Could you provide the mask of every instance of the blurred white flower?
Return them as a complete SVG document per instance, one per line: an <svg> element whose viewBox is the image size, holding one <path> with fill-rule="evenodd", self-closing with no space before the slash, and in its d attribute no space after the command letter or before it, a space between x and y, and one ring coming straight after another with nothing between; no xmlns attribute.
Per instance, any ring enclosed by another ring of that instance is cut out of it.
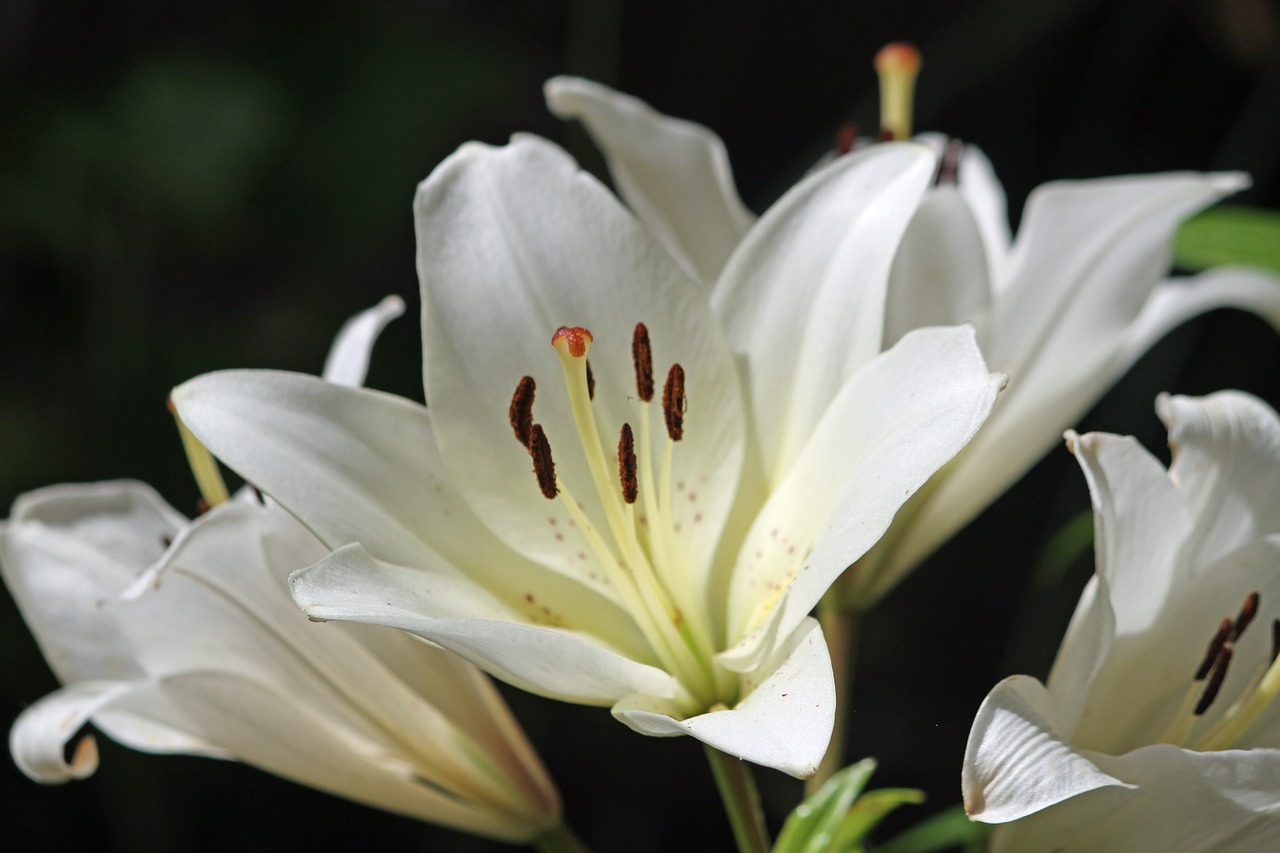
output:
<svg viewBox="0 0 1280 853"><path fill-rule="evenodd" d="M842 283L852 291L841 307L884 312L874 323L854 312L828 321L848 324L850 339L874 334L888 348L910 329L972 322L987 364L1009 376L1009 386L987 423L966 449L905 506L886 535L839 583L840 597L853 606L867 607L1022 476L1056 442L1062 431L1077 422L1153 343L1185 320L1216 307L1235 307L1256 312L1275 325L1280 324L1280 280L1258 270L1226 266L1189 278L1167 278L1174 234L1184 218L1249 184L1244 174L1176 173L1045 184L1030 195L1017 238L1011 241L1003 191L988 160L976 147L951 145L935 134L920 137L942 157L935 181L912 218L890 272L868 265ZM603 151L619 194L672 256L713 291L712 304L720 311L741 310L741 294L725 295L717 282L728 258L753 223L738 197L722 141L705 127L659 114L639 100L583 79L560 77L545 86L549 106L558 116L580 119Z"/></svg>
<svg viewBox="0 0 1280 853"><path fill-rule="evenodd" d="M516 686L568 701L611 706L616 717L647 735L691 734L719 750L800 776L812 773L831 735L832 673L820 630L807 615L835 577L878 538L904 500L969 440L990 409L1003 378L987 372L968 328L921 330L880 355L882 306L864 298L863 277L886 278L895 247L932 173L932 158L921 145L885 145L848 158L795 187L735 245L710 297L602 187L553 144L519 136L504 148L466 144L420 186L416 203L427 405L282 374L236 372L200 377L173 392L181 416L213 452L287 507L337 552L293 580L296 601L313 617L393 624L457 652Z"/></svg>
<svg viewBox="0 0 1280 853"><path fill-rule="evenodd" d="M995 833L993 849L1013 851L1254 851L1280 848L1280 664L1276 657L1280 637L1280 490L1280 417L1263 403L1239 392L1222 392L1205 398L1161 397L1156 407L1169 429L1174 459L1169 471L1131 438L1096 433L1067 437L1089 481L1095 516L1097 573L1086 588L1064 639L1046 687L1028 676L1015 676L997 684L976 715L962 773L966 809L974 820L1003 824Z"/></svg>
<svg viewBox="0 0 1280 853"><path fill-rule="evenodd" d="M190 523L144 484L124 481L43 489L20 497L0 531L0 571L63 688L26 709L14 724L9 743L17 765L36 781L50 783L88 776L98 767L94 737L81 737L68 764L63 755L68 743L87 722L133 749L240 760L294 781L411 817L506 840L526 840L559 822L558 795L499 695L484 675L456 657L389 628L313 625L296 609L287 586L288 572L322 559L328 549L275 504L262 505L247 492ZM336 382L362 382L371 345L384 323L404 309L394 297L349 322L331 352L325 375Z"/></svg>

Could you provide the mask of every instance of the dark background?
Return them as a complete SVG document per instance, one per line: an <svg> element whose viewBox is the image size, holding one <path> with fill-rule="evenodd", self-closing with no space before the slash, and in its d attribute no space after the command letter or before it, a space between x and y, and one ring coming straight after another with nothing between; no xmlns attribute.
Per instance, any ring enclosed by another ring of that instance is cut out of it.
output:
<svg viewBox="0 0 1280 853"><path fill-rule="evenodd" d="M406 297L410 315L390 327L376 353L369 384L421 399L410 200L417 181L465 139L501 143L513 131L536 131L563 143L592 169L600 165L582 133L545 113L540 82L556 72L589 75L719 131L727 143L744 200L761 210L825 148L843 119L876 127L872 53L887 40L912 39L924 50L916 127L942 130L983 146L1008 189L1014 221L1030 188L1049 179L1177 169L1248 169L1256 185L1241 201L1280 207L1280 5L1270 0L1004 0L817 3L423 0L361 8L335 3L6 1L0 14L0 507L22 491L55 482L134 477L151 482L177 507L194 512L195 495L164 400L170 386L205 370L243 365L317 371L340 321L390 292ZM1089 506L1083 480L1066 451L1059 449L892 595L864 624L852 718L851 755L881 758L874 784L925 787L931 798L898 825L958 801L959 764L973 711L997 678L1016 670L1043 676L1092 562L1087 554L1058 574L1032 573L1050 535ZM101 739L102 767L90 781L42 789L8 763L0 772L0 848L42 850L492 850L495 846L314 793L237 764L136 754ZM697 743L638 737L602 711L562 705L506 691L563 791L569 820L598 851L728 850L731 843ZM1280 347L1270 329L1253 317L1223 310L1188 324L1157 346L1081 425L1165 443L1151 406L1156 392L1204 393L1237 386L1280 405ZM0 723L56 686L9 598L0 597ZM758 774L775 825L795 803L799 784L766 770Z"/></svg>

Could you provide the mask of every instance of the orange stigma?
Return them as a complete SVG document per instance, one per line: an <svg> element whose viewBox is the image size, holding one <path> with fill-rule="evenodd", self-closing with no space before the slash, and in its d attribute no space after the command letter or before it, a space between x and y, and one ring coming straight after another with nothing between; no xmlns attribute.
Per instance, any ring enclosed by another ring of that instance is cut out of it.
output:
<svg viewBox="0 0 1280 853"><path fill-rule="evenodd" d="M570 356L574 358L584 358L593 339L591 332L583 327L566 327L562 326L552 335L551 344L564 355Z"/></svg>

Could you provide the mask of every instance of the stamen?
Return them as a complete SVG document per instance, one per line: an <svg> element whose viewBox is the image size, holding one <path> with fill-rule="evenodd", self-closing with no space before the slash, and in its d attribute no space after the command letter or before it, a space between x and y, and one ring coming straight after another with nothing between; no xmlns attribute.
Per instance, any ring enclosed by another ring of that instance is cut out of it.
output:
<svg viewBox="0 0 1280 853"><path fill-rule="evenodd" d="M892 139L904 140L911 137L912 105L915 83L921 64L920 52L913 46L902 41L884 46L876 55L874 64L880 83L882 133L887 131Z"/></svg>
<svg viewBox="0 0 1280 853"><path fill-rule="evenodd" d="M529 449L533 462L533 469L543 496L548 499L554 499L558 493L552 456L550 446L541 424L533 424L531 428Z"/></svg>
<svg viewBox="0 0 1280 853"><path fill-rule="evenodd" d="M1211 675L1203 693L1193 712L1198 717L1203 715L1209 708L1216 698L1225 678L1227 670L1233 655L1232 647L1228 644L1224 644L1220 650Z"/></svg>
<svg viewBox="0 0 1280 853"><path fill-rule="evenodd" d="M1206 678L1218 657L1220 652L1226 643L1231 632L1233 623L1229 618L1224 618L1220 624L1219 628L1209 644L1205 656L1195 674L1194 681L1201 681Z"/></svg>
<svg viewBox="0 0 1280 853"><path fill-rule="evenodd" d="M958 172L960 161L963 151L963 143L958 139L949 137L940 158L934 182L938 186L958 184Z"/></svg>
<svg viewBox="0 0 1280 853"><path fill-rule="evenodd" d="M628 504L634 504L638 496L637 464L632 427L628 424L624 423L622 427L618 449L619 474L624 502Z"/></svg>
<svg viewBox="0 0 1280 853"><path fill-rule="evenodd" d="M595 380L589 359L587 359L585 364L587 387L589 400L594 400L595 384Z"/></svg>
<svg viewBox="0 0 1280 853"><path fill-rule="evenodd" d="M524 376L518 383L509 408L509 420L515 436L520 443L527 448L531 447L533 423L532 411L536 390L535 380L530 376Z"/></svg>
<svg viewBox="0 0 1280 853"><path fill-rule="evenodd" d="M594 337L587 329L580 327L567 327L561 326L553 335L551 341L552 345L563 354L576 358L584 358Z"/></svg>
<svg viewBox="0 0 1280 853"><path fill-rule="evenodd" d="M1258 611L1260 600L1260 592L1254 591L1248 594L1243 601L1241 609L1235 621L1230 641L1234 643L1255 618Z"/></svg>
<svg viewBox="0 0 1280 853"><path fill-rule="evenodd" d="M201 514L210 508L230 500L230 496L215 458L183 423L171 398L166 403L169 411L173 414L190 467L202 496L201 500L205 508L201 510Z"/></svg>
<svg viewBox="0 0 1280 853"><path fill-rule="evenodd" d="M858 128L856 124L851 121L846 121L837 129L834 153L837 157L845 155L852 151L857 139Z"/></svg>
<svg viewBox="0 0 1280 853"><path fill-rule="evenodd" d="M637 323L633 334L632 351L638 397L645 402L651 402L654 392L652 361L652 352L647 328L644 323Z"/></svg>
<svg viewBox="0 0 1280 853"><path fill-rule="evenodd" d="M1269 662L1273 664L1279 655L1280 657L1280 619L1273 619L1272 624L1272 648Z"/></svg>
<svg viewBox="0 0 1280 853"><path fill-rule="evenodd" d="M677 363L670 368L664 388L663 411L668 434L672 441L681 441L683 434L683 417L686 405L685 390L685 378L683 368Z"/></svg>

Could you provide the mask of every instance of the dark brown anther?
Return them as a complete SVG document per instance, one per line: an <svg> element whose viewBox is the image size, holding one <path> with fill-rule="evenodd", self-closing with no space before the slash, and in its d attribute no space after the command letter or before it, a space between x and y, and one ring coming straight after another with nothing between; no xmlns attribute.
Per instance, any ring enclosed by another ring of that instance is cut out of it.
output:
<svg viewBox="0 0 1280 853"><path fill-rule="evenodd" d="M1231 646L1227 644L1221 648L1214 665L1212 673L1200 698L1193 712L1196 717L1201 716L1207 711L1214 701L1222 685L1233 654Z"/></svg>
<svg viewBox="0 0 1280 853"><path fill-rule="evenodd" d="M554 499L558 492L550 446L541 424L533 424L531 428L529 449L533 462L533 469L543 496L548 499Z"/></svg>
<svg viewBox="0 0 1280 853"><path fill-rule="evenodd" d="M533 425L532 410L535 398L536 384L532 376L524 376L520 380L513 396L509 409L509 421L517 440L524 446L531 449L531 441Z"/></svg>
<svg viewBox="0 0 1280 853"><path fill-rule="evenodd" d="M1229 640L1234 643L1251 623L1257 615L1260 601L1260 593L1254 590L1246 596L1243 602L1239 613L1235 620L1233 630Z"/></svg>
<svg viewBox="0 0 1280 853"><path fill-rule="evenodd" d="M652 360L652 354L647 327L642 323L637 323L633 334L632 349L633 361L636 377L637 394L642 401L649 402L653 398L654 390Z"/></svg>
<svg viewBox="0 0 1280 853"><path fill-rule="evenodd" d="M211 505L202 497L197 499L196 506L199 515L203 515L211 509Z"/></svg>
<svg viewBox="0 0 1280 853"><path fill-rule="evenodd" d="M850 153L852 151L857 139L857 125L851 121L846 121L837 129L834 152L837 157Z"/></svg>
<svg viewBox="0 0 1280 853"><path fill-rule="evenodd" d="M940 158L937 172L935 176L934 183L938 185L956 185L958 181L958 170L963 150L963 143L958 139L949 137Z"/></svg>
<svg viewBox="0 0 1280 853"><path fill-rule="evenodd" d="M1277 657L1280 657L1280 619L1273 619L1272 624L1272 646L1270 659L1270 663L1274 663Z"/></svg>
<svg viewBox="0 0 1280 853"><path fill-rule="evenodd" d="M1194 681L1201 681L1206 678L1218 657L1219 653L1226 644L1232 630L1233 622L1228 618L1224 618L1209 645L1203 659L1194 676Z"/></svg>
<svg viewBox="0 0 1280 853"><path fill-rule="evenodd" d="M249 487L256 500L259 505L265 506L266 502L265 498L261 490L256 485L249 484Z"/></svg>
<svg viewBox="0 0 1280 853"><path fill-rule="evenodd" d="M594 376L589 359L586 362L586 375L589 399L594 401L595 383Z"/></svg>
<svg viewBox="0 0 1280 853"><path fill-rule="evenodd" d="M875 139L875 143L881 143L894 141L895 137L893 131L888 128L881 128Z"/></svg>
<svg viewBox="0 0 1280 853"><path fill-rule="evenodd" d="M624 423L621 430L618 453L619 474L623 499L628 504L633 504L637 501L638 491L637 464L634 446L634 441L632 429L629 424Z"/></svg>
<svg viewBox="0 0 1280 853"><path fill-rule="evenodd" d="M171 536L167 535L161 535L160 540L162 547L166 550L171 546L174 540Z"/></svg>
<svg viewBox="0 0 1280 853"><path fill-rule="evenodd" d="M686 405L685 390L685 375L682 367L677 363L670 368L664 388L663 407L665 421L668 434L672 441L681 441L683 434L683 417Z"/></svg>

